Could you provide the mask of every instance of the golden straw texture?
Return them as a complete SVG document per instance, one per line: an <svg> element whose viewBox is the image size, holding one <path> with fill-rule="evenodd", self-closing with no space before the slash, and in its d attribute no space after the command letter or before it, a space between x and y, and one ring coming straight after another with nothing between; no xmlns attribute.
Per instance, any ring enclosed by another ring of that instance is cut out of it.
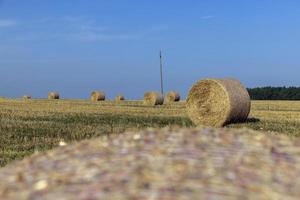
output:
<svg viewBox="0 0 300 200"><path fill-rule="evenodd" d="M161 200L234 199L281 199L286 200L300 199L300 140L283 135L275 135L243 129L206 129L168 129L160 130L150 129L138 132L128 132L121 134L114 134L60 147L50 151L38 153L0 169L0 199L7 200L13 199L24 200L52 199L77 200L97 199L128 200L144 200L148 199Z"/></svg>
<svg viewBox="0 0 300 200"><path fill-rule="evenodd" d="M94 101L104 101L105 99L105 93L101 91L93 91L91 94L91 100Z"/></svg>
<svg viewBox="0 0 300 200"><path fill-rule="evenodd" d="M165 102L167 103L176 102L180 101L180 96L179 92L174 91L170 91L170 93L169 91L165 98Z"/></svg>
<svg viewBox="0 0 300 200"><path fill-rule="evenodd" d="M197 125L209 126L214 127L221 127L227 124L237 122L242 122L246 120L249 114L251 105L250 98L248 93L244 86L238 80L232 79L206 79L198 82L192 87L189 93L187 100L187 108L188 114L192 121Z"/></svg>
<svg viewBox="0 0 300 200"><path fill-rule="evenodd" d="M29 95L24 95L22 98L25 100L26 100L33 98Z"/></svg>
<svg viewBox="0 0 300 200"><path fill-rule="evenodd" d="M115 101L124 101L125 99L126 98L122 95L118 95L115 97Z"/></svg>
<svg viewBox="0 0 300 200"><path fill-rule="evenodd" d="M151 105L153 106L158 105L162 105L164 103L164 99L163 95L157 92L148 92L144 94L144 104L147 105Z"/></svg>
<svg viewBox="0 0 300 200"><path fill-rule="evenodd" d="M52 100L55 99L60 99L60 96L58 92L52 92L48 93L48 99Z"/></svg>

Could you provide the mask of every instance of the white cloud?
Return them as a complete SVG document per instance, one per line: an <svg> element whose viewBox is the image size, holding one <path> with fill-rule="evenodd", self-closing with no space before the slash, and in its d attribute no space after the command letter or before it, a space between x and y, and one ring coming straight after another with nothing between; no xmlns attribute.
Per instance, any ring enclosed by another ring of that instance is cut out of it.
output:
<svg viewBox="0 0 300 200"><path fill-rule="evenodd" d="M7 19L0 19L0 28L3 27L8 27L15 26L17 24L15 20Z"/></svg>

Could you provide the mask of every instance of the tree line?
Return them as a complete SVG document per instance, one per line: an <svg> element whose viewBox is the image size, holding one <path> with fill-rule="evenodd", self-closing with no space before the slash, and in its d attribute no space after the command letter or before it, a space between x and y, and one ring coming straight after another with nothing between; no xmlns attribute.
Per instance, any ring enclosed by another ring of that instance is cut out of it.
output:
<svg viewBox="0 0 300 200"><path fill-rule="evenodd" d="M259 87L255 88L247 88L248 91L252 100L300 100L300 87Z"/></svg>

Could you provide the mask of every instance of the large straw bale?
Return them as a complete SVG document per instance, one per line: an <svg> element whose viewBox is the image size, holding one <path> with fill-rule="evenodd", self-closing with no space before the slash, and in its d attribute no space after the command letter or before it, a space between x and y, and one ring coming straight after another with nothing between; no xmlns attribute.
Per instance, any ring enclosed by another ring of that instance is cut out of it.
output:
<svg viewBox="0 0 300 200"><path fill-rule="evenodd" d="M158 105L162 105L164 102L164 98L162 94L161 93L150 91L152 92L148 92L144 94L144 104L147 105L151 105L153 106Z"/></svg>
<svg viewBox="0 0 300 200"><path fill-rule="evenodd" d="M240 81L233 79L206 79L198 82L192 87L189 93L187 100L187 108L188 114L192 121L197 125L209 126L214 127L220 127L224 126L229 123L242 122L246 120L248 116L250 111L251 103L249 95L247 91Z"/></svg>
<svg viewBox="0 0 300 200"><path fill-rule="evenodd" d="M300 160L299 156L300 148L300 138L292 138L282 134L272 134L243 129L178 129L174 128L159 130L153 128L139 132L131 131L120 134L102 135L101 137L65 145L50 151L37 153L20 161L13 162L0 170L0 199L6 200L51 199L77 200L98 199L126 200L139 199L173 200L202 199L272 199L295 200L300 198Z"/></svg>

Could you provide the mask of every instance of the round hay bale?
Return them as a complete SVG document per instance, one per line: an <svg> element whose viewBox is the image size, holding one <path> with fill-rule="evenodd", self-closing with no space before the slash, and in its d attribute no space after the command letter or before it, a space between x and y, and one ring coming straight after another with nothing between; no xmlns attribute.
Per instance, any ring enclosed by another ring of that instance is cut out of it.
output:
<svg viewBox="0 0 300 200"><path fill-rule="evenodd" d="M96 102L97 101L105 101L105 93L101 91L93 91L91 94L91 100Z"/></svg>
<svg viewBox="0 0 300 200"><path fill-rule="evenodd" d="M48 94L48 98L49 100L60 99L60 96L58 92L49 92Z"/></svg>
<svg viewBox="0 0 300 200"><path fill-rule="evenodd" d="M162 94L157 92L148 92L144 94L144 104L147 105L151 105L153 106L158 105L162 105L164 102L164 98Z"/></svg>
<svg viewBox="0 0 300 200"><path fill-rule="evenodd" d="M251 105L250 97L245 87L241 83L240 81L233 79L206 79L198 82L193 86L189 92L187 100L187 108L188 114L191 120L197 125L209 126L214 127L221 127L226 125L230 123L238 122L242 122L246 120L249 114Z"/></svg>
<svg viewBox="0 0 300 200"><path fill-rule="evenodd" d="M29 95L24 95L22 98L25 100L26 100L33 98Z"/></svg>
<svg viewBox="0 0 300 200"><path fill-rule="evenodd" d="M169 91L165 98L166 103L176 102L180 101L180 95L179 93L174 91L170 91L170 93Z"/></svg>
<svg viewBox="0 0 300 200"><path fill-rule="evenodd" d="M126 98L122 95L117 95L115 99L115 101L124 101L125 99Z"/></svg>

